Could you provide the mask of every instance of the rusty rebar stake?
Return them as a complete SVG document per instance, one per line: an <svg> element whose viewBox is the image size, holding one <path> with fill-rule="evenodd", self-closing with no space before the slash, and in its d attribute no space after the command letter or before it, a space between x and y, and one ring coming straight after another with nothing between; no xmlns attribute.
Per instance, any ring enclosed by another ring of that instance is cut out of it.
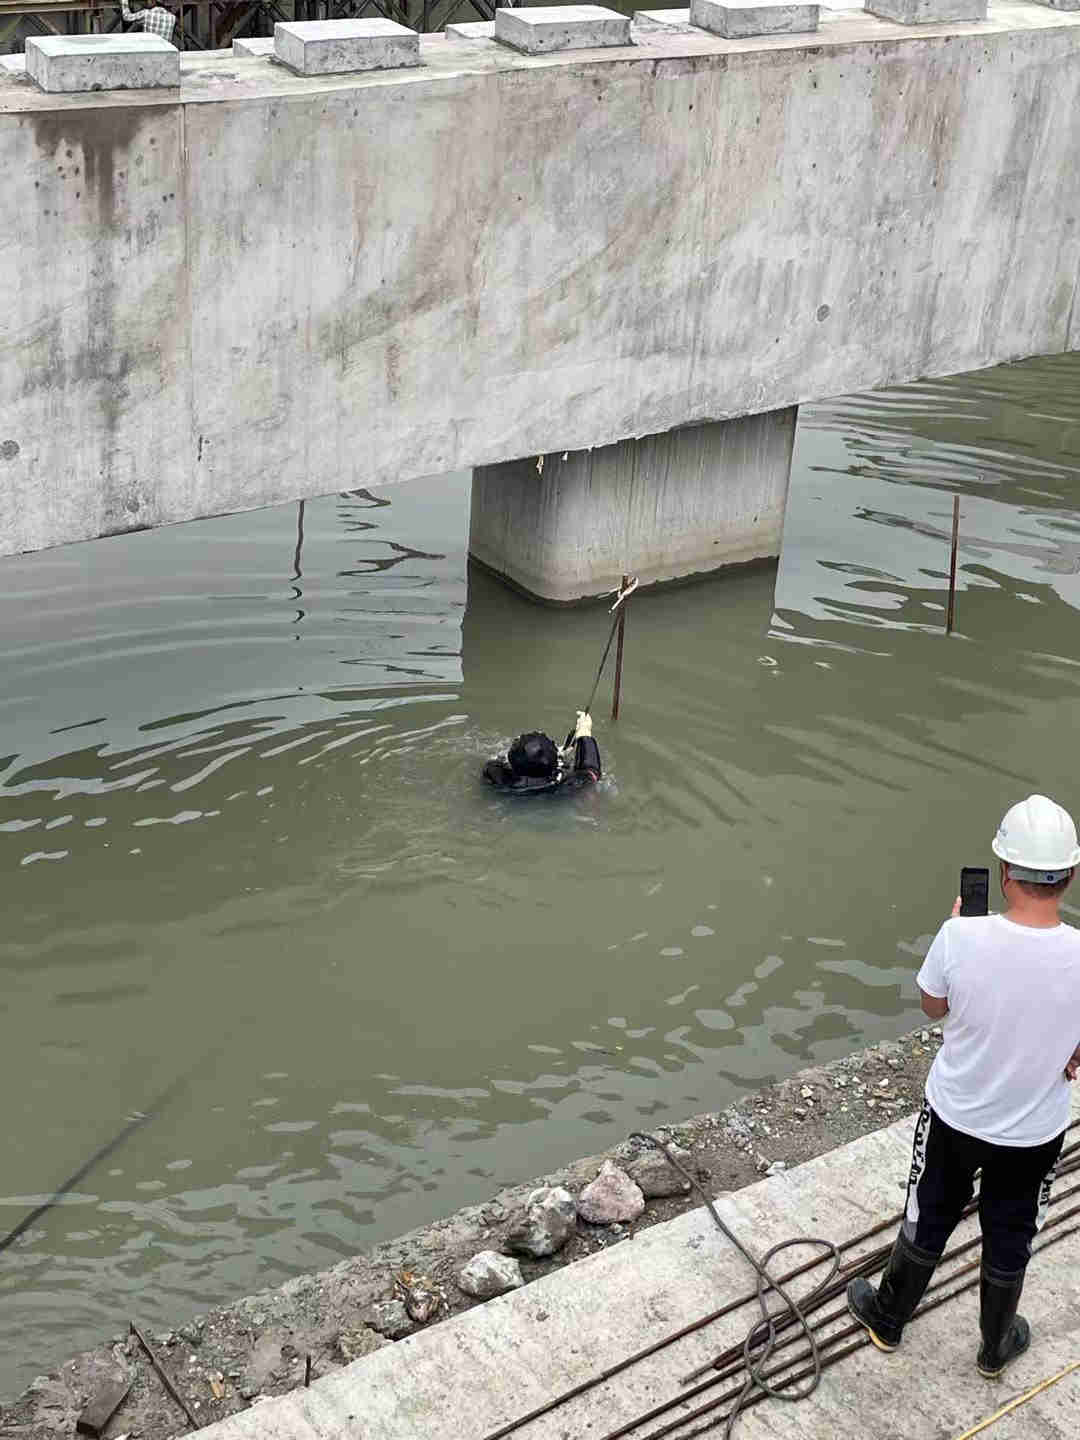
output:
<svg viewBox="0 0 1080 1440"><path fill-rule="evenodd" d="M953 632L955 617L955 600L960 500L959 495L954 495L949 588L946 623L946 635L950 637Z"/></svg>
<svg viewBox="0 0 1080 1440"><path fill-rule="evenodd" d="M612 722L618 721L619 716L626 613L626 605L621 606L619 613L613 699ZM629 582L629 576L623 573L620 589L620 597L626 592Z"/></svg>
<svg viewBox="0 0 1080 1440"><path fill-rule="evenodd" d="M130 1330L139 1342L168 1392L184 1412L192 1429L199 1429L199 1422L177 1388L154 1351L133 1321L129 1321Z"/></svg>

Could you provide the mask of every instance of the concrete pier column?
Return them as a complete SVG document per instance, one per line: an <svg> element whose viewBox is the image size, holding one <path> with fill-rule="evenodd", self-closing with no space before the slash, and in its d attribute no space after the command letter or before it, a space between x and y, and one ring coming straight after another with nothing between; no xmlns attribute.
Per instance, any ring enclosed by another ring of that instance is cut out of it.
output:
<svg viewBox="0 0 1080 1440"><path fill-rule="evenodd" d="M779 556L797 415L795 406L764 414L672 430L663 434L584 451L551 454L476 469L473 474L470 554L512 585L548 602L574 603L615 588L623 572L637 574L642 585L712 572L732 565Z"/></svg>

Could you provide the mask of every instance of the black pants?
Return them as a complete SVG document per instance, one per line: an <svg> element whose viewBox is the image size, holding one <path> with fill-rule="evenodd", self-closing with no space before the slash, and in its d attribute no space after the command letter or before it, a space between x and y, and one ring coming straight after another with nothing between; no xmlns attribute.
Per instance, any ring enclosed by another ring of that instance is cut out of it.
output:
<svg viewBox="0 0 1080 1440"><path fill-rule="evenodd" d="M1055 1166L1065 1134L1035 1147L1004 1146L981 1140L949 1127L925 1101L916 1126L903 1229L905 1239L932 1255L940 1256L973 1193L974 1174L981 1168L979 1210L984 1262L1001 1274L1021 1273L1030 1258L1032 1240L1044 1222Z"/></svg>

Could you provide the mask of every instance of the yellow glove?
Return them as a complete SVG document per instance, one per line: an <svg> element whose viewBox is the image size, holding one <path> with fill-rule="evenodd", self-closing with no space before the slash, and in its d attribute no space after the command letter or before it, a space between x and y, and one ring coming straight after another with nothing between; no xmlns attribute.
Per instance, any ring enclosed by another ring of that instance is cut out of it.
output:
<svg viewBox="0 0 1080 1440"><path fill-rule="evenodd" d="M588 738L592 738L592 720L590 714L585 711L578 711L576 727L574 734L574 739Z"/></svg>

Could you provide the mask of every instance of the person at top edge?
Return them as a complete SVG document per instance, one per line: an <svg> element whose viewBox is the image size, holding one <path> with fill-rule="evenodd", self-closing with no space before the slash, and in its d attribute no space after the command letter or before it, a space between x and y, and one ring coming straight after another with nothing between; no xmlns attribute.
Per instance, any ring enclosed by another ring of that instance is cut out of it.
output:
<svg viewBox="0 0 1080 1440"><path fill-rule="evenodd" d="M1045 1218L1054 1171L1070 1115L1069 1084L1080 1066L1080 931L1060 921L1059 906L1080 859L1075 823L1062 806L1035 794L1006 812L992 844L1006 907L1004 913L961 917L958 902L935 938L917 977L924 1014L944 1021L942 1046L927 1077L925 1102L916 1124L904 1219L879 1287L857 1277L847 1287L848 1307L881 1351L894 1351L971 1196L976 1172L981 1170L978 1209L982 1239L978 1373L992 1379L1030 1345L1030 1326L1017 1311L1033 1240Z"/></svg>
<svg viewBox="0 0 1080 1440"><path fill-rule="evenodd" d="M539 794L580 788L597 783L602 773L599 748L592 734L592 720L588 712L579 710L574 731L561 750L550 737L540 731L521 734L510 746L505 755L489 760L482 769L483 779L500 791L517 794Z"/></svg>

